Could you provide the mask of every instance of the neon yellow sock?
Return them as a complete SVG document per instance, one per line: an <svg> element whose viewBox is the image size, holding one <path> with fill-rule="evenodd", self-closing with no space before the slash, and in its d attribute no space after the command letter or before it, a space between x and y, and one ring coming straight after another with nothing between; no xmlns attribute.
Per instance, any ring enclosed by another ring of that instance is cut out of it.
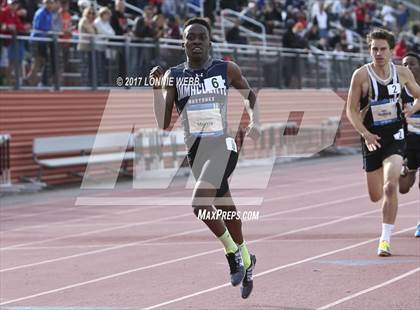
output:
<svg viewBox="0 0 420 310"><path fill-rule="evenodd" d="M223 244L225 249L225 252L228 253L234 253L238 250L238 246L236 244L233 240L228 230L229 229L226 229L223 235L218 238Z"/></svg>
<svg viewBox="0 0 420 310"><path fill-rule="evenodd" d="M245 240L241 245L238 246L241 252L241 254L244 264L245 269L249 268L251 265L251 260L249 252L246 245L246 244Z"/></svg>

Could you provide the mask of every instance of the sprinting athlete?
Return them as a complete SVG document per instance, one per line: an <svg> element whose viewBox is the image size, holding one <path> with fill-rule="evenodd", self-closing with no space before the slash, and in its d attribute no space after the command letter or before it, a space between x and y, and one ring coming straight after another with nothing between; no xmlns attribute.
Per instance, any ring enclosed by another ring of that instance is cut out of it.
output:
<svg viewBox="0 0 420 310"><path fill-rule="evenodd" d="M372 62L356 70L353 74L347 101L347 116L354 127L360 134L362 138L363 165L366 172L368 190L371 201L376 202L382 199L382 229L377 254L381 256L391 256L390 240L397 214L398 204L397 194L400 174L403 161L405 144L402 115L402 109L399 102L402 88L406 88L416 99L420 96L420 88L417 84L411 71L404 67L394 65L391 60L395 43L394 34L382 29L375 29L368 34L367 39Z"/></svg>
<svg viewBox="0 0 420 310"><path fill-rule="evenodd" d="M414 100L407 88L404 88L401 95L401 100L404 105L408 105L407 108L409 108L406 113L406 120L407 124L406 129L406 152L405 156L407 161L399 180L399 185L400 193L404 194L409 192L410 188L414 185L417 171L420 167L420 106L419 102ZM402 65L410 70L413 74L418 85L420 85L420 56L415 53L407 53L402 60ZM420 219L415 230L415 237L420 237ZM418 186L420 190L420 180Z"/></svg>
<svg viewBox="0 0 420 310"><path fill-rule="evenodd" d="M195 215L214 214L216 209L237 212L232 199L228 183L228 178L234 170L238 159L238 151L234 138L228 135L227 113L228 105L227 98L229 86L232 86L239 90L244 98L245 106L250 118L250 124L247 129L247 133L252 139L257 139L259 135L259 126L255 111L256 95L242 75L241 70L235 63L213 59L209 55L211 31L210 26L206 20L201 18L194 18L187 21L183 33L183 47L185 51L187 60L183 63L164 72L161 67L154 67L150 73L150 78L161 79L161 85L154 86L154 104L155 116L159 127L166 130L170 125L173 108L174 104L181 119L184 130L185 141L188 151L187 157L196 181L193 192L192 205ZM222 242L230 268L231 282L233 286L241 285L241 298L248 298L253 288L253 281L252 274L256 261L256 256L249 253L242 234L242 224L240 218L236 217L232 219L224 219L202 218L203 221L218 239Z"/></svg>

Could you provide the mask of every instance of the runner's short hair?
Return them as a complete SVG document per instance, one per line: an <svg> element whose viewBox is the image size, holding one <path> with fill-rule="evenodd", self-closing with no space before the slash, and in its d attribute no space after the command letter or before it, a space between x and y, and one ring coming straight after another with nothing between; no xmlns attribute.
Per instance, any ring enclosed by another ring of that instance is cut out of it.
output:
<svg viewBox="0 0 420 310"><path fill-rule="evenodd" d="M207 28L209 35L210 38L211 36L211 27L208 21L204 18L199 17L195 17L186 21L184 25L184 29L189 26L195 24L199 24L204 26Z"/></svg>
<svg viewBox="0 0 420 310"><path fill-rule="evenodd" d="M369 32L367 36L367 42L370 49L373 40L375 39L379 39L386 40L388 43L391 50L395 47L395 37L393 33L385 29L380 28L376 28Z"/></svg>

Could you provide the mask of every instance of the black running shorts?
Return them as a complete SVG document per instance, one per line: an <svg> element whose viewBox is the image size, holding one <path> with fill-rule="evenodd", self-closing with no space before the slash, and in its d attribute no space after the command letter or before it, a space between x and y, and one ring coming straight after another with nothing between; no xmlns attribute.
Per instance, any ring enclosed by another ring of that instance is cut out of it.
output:
<svg viewBox="0 0 420 310"><path fill-rule="evenodd" d="M374 151L369 151L365 143L365 139L362 139L363 169L367 172L371 172L381 168L385 159L393 155L399 155L404 158L405 152L405 139L396 140L393 135L383 135L379 141L381 147Z"/></svg>
<svg viewBox="0 0 420 310"><path fill-rule="evenodd" d="M413 133L409 133L407 136L406 144L407 143L406 151L407 165L408 169L412 171L420 168L420 135Z"/></svg>
<svg viewBox="0 0 420 310"><path fill-rule="evenodd" d="M197 138L193 143L189 144L189 148L187 158L193 174L196 181L202 181L212 184L217 190L216 197L223 197L229 189L228 180L235 168L238 160L238 155L236 145L232 145L233 139L225 136L220 137L202 138Z"/></svg>

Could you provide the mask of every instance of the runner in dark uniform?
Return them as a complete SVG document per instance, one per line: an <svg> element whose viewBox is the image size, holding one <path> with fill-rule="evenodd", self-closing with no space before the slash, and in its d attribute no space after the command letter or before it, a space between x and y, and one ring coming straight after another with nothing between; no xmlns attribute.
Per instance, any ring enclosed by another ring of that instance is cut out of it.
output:
<svg viewBox="0 0 420 310"><path fill-rule="evenodd" d="M186 22L183 34L183 46L187 57L187 61L164 72L161 67L156 67L151 70L150 77L159 78L163 77L161 86L154 86L154 104L156 120L160 128L166 129L170 126L173 107L175 105L177 111L180 116L184 130L185 140L188 150L188 160L196 181L193 193L192 206L197 217L205 212L211 213L218 209L237 212L231 196L228 183L228 178L234 170L238 159L238 151L234 138L228 135L227 116L228 104L227 100L228 90L231 85L239 90L245 99L245 106L250 118L250 124L248 128L248 134L252 139L257 139L259 135L259 128L254 110L256 102L255 94L242 74L239 67L235 63L212 59L209 55L209 50L211 46L210 37L210 27L206 20L199 18L193 18ZM242 234L242 224L240 218L230 219L203 219L203 221L224 245L226 256L230 267L231 283L235 286L241 283L241 296L246 299L251 293L253 286L252 272L256 262L255 255L250 255Z"/></svg>
<svg viewBox="0 0 420 310"><path fill-rule="evenodd" d="M398 184L403 161L405 143L402 116L402 109L400 103L401 90L406 87L417 99L420 95L420 88L416 83L412 73L407 68L395 65L391 62L395 40L393 34L383 29L375 29L367 36L372 63L364 66L354 72L352 79L347 102L347 116L354 127L362 137L363 162L366 173L369 194L372 201L376 202L382 199L382 231L377 252L378 256L390 256L390 240L397 214L398 206Z"/></svg>
<svg viewBox="0 0 420 310"><path fill-rule="evenodd" d="M418 110L420 110L420 104L416 102L407 88L404 88L401 95L401 102L409 108L408 116L406 120L405 132L406 134L406 151L405 156L406 160L406 164L400 177L399 183L400 189L400 193L404 194L409 192L410 188L415 184L416 174L420 167L420 111L415 112L414 107ZM407 67L413 74L418 85L420 85L420 55L413 53L409 53L403 58L402 62L403 66ZM420 219L415 230L415 237L420 237ZM420 188L420 180L419 182L419 190Z"/></svg>

